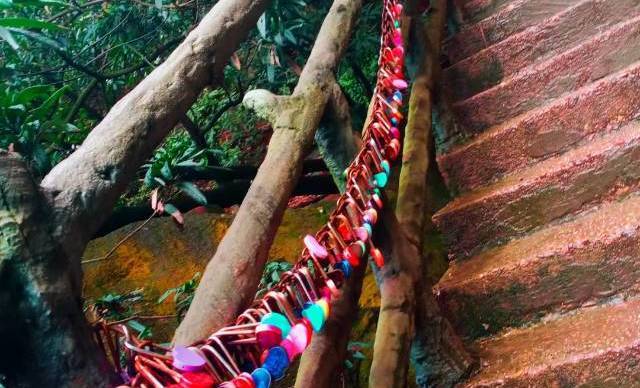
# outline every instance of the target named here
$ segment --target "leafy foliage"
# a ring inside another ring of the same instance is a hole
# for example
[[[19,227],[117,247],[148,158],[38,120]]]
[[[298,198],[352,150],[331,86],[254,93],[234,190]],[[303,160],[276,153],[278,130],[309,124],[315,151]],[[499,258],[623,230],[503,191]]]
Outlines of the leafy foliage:
[[[193,277],[184,283],[174,288],[170,288],[163,293],[158,300],[158,304],[163,302],[172,295],[175,303],[176,311],[179,320],[182,320],[188,309],[193,299],[195,291],[197,287],[200,273],[196,273]]]
[[[4,81],[0,89],[0,148],[14,148],[28,159],[37,175],[42,176],[76,149],[117,100],[129,91],[147,74],[162,61],[211,7],[216,0],[136,0],[0,0],[0,76]],[[246,41],[240,47],[225,70],[221,88],[205,91],[187,113],[206,139],[206,149],[199,149],[185,131],[177,127],[140,172],[142,184],[135,182],[131,190],[146,193],[159,186],[182,192],[203,204],[203,197],[198,188],[182,179],[178,170],[185,167],[256,165],[264,155],[271,131],[268,124],[259,120],[249,111],[239,106],[246,91],[255,88],[266,88],[280,94],[290,93],[307,58],[322,20],[331,4],[331,0],[274,0]],[[353,107],[355,128],[360,127],[370,95],[362,83],[374,78],[377,44],[378,4],[368,3],[364,7],[359,25],[337,77]]]
[[[122,320],[126,320],[126,324],[138,333],[138,335],[141,339],[152,337],[151,329],[137,320],[131,318],[137,314],[134,309],[134,305],[138,304],[144,300],[143,289],[137,289],[124,294],[109,293],[102,296],[87,305],[98,318],[112,322]]]
[[[291,269],[293,266],[292,264],[282,259],[268,262],[266,265],[261,278],[256,296],[260,296],[279,282],[282,274],[283,273]]]

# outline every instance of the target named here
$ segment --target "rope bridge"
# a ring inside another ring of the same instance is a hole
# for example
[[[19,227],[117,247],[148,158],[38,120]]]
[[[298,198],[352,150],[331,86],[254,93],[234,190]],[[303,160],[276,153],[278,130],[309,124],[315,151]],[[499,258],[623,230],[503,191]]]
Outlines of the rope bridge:
[[[380,190],[386,186],[390,172],[390,162],[396,159],[400,151],[400,122],[403,116],[399,111],[407,85],[403,74],[404,50],[400,25],[402,6],[398,0],[383,0],[381,38],[376,85],[363,135],[363,146],[345,172],[346,187],[327,223],[315,236],[306,235],[301,257],[291,270],[283,274],[279,283],[257,300],[235,320],[235,324],[220,329],[205,340],[188,347],[177,346],[169,348],[135,337],[124,324],[110,324],[103,322],[96,325],[95,338],[106,354],[112,359],[113,366],[127,387],[174,387],[206,388],[213,387],[242,388],[268,388],[273,381],[283,378],[291,362],[307,348],[314,333],[321,330],[330,313],[332,299],[338,297],[340,287],[347,281],[354,268],[366,263],[367,253],[378,267],[384,266],[384,256],[371,240],[372,230],[384,205]]]

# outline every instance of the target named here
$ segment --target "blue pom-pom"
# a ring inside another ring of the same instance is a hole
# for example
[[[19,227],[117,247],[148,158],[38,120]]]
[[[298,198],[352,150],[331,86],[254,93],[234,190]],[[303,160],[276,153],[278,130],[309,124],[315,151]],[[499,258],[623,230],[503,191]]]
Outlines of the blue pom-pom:
[[[346,278],[349,278],[352,272],[352,267],[350,263],[346,260],[344,260],[336,264],[337,269],[341,270]]]
[[[273,379],[278,380],[284,377],[286,370],[289,365],[289,360],[288,355],[286,351],[283,347],[279,346],[275,346],[269,350],[264,362],[262,366],[270,375]]]
[[[271,376],[267,369],[263,368],[257,368],[250,374],[253,380],[256,388],[269,388],[271,383]]]

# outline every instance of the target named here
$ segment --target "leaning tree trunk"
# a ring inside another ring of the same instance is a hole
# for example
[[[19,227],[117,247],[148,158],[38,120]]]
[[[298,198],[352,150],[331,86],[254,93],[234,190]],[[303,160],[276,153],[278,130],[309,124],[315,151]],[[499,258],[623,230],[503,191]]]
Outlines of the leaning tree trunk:
[[[62,387],[105,386],[110,382],[105,359],[93,341],[82,311],[80,258],[87,242],[110,213],[116,201],[138,169],[164,137],[177,123],[204,88],[215,83],[232,52],[247,34],[266,8],[268,0],[221,0],[164,63],[157,68],[134,89],[115,105],[104,119],[90,134],[81,147],[46,176],[39,187],[33,181],[23,163],[13,154],[3,152],[0,156],[0,342],[5,353],[0,364],[0,383],[12,386]]]
[[[417,252],[422,253],[424,240],[425,222],[431,222],[431,208],[426,202],[428,195],[428,174],[432,141],[431,125],[432,107],[432,92],[436,87],[438,81],[440,49],[446,16],[446,0],[431,1],[430,15],[425,25],[412,7],[407,7],[407,16],[404,22],[410,27],[409,41],[413,43],[409,56],[416,67],[409,103],[408,121],[405,130],[402,165],[399,184],[396,214],[409,242],[415,246]],[[452,386],[467,373],[472,363],[469,355],[448,321],[443,317],[432,292],[432,284],[428,281],[427,270],[428,263],[416,256],[415,287],[416,298],[415,335],[413,342],[411,358],[416,372],[416,381],[419,387],[433,386],[444,387]]]
[[[232,321],[253,299],[267,258],[267,254],[293,188],[300,174],[303,159],[312,145],[314,135],[325,109],[332,86],[335,82],[333,73],[346,47],[361,4],[361,0],[335,0],[323,23],[306,65],[291,96],[276,96],[265,90],[252,91],[245,96],[245,103],[271,122],[274,130],[266,156],[232,224],[206,268],[189,310],[176,332],[174,340],[177,344],[188,344],[205,338],[215,330]]]

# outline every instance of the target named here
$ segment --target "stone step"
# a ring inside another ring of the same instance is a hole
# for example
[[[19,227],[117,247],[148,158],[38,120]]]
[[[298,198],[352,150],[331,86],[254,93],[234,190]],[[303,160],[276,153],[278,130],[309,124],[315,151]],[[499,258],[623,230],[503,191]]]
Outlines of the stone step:
[[[483,368],[463,384],[462,387],[617,387],[637,387],[640,382],[640,301],[629,301],[624,303],[584,309],[573,315],[528,328],[514,330],[502,336],[476,343],[475,348]]]
[[[465,27],[459,32],[447,40],[442,48],[448,63],[453,64],[505,39],[512,35],[555,15],[582,0],[516,0],[501,9],[496,13],[474,24]]]
[[[605,134],[559,156],[551,158],[502,179],[493,184],[483,187],[457,198],[435,214],[433,219],[443,233],[452,256],[458,258],[467,257],[487,247],[491,247],[520,236],[563,217],[583,211],[594,204],[626,193],[640,186],[640,122],[634,121],[622,129]]]
[[[463,60],[444,70],[443,75],[446,88],[451,94],[452,101],[463,100],[500,83],[518,71],[536,62],[548,58],[572,47],[598,33],[616,24],[640,15],[640,0],[585,0],[552,17],[483,50],[474,55]]]
[[[486,18],[499,11],[506,6],[515,1],[513,0],[453,0],[454,5],[459,12],[463,23],[468,24],[474,23]]]
[[[622,69],[640,59],[640,16],[616,25],[610,29],[563,53],[534,66],[529,67],[494,87],[453,105],[459,123],[469,132],[479,132],[540,106],[568,92],[581,87]]]
[[[505,175],[516,171],[534,163],[566,151],[575,144],[594,134],[608,132],[619,128],[640,115],[640,64],[638,62],[614,74],[609,76],[553,101],[548,104],[487,130],[466,143],[446,149],[438,157],[439,167],[450,189],[454,192],[464,192],[490,183]]]
[[[452,262],[447,272],[436,286],[435,291],[442,309],[460,334],[468,338],[476,338],[496,333],[506,328],[523,326],[549,314],[566,312],[580,306],[600,302],[614,295],[626,294],[637,294],[640,286],[640,196],[634,194],[621,201],[610,202],[573,220],[546,228],[500,247],[492,249],[466,260]]]

